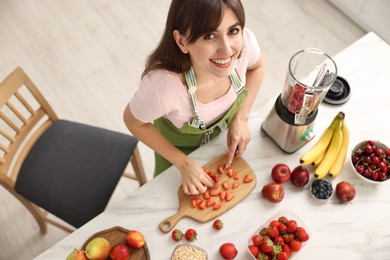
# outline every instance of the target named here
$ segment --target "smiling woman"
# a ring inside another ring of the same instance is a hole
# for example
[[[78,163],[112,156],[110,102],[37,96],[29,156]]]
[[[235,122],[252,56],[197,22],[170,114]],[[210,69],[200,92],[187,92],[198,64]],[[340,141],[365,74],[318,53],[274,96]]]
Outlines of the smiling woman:
[[[158,46],[148,58],[139,88],[124,111],[124,122],[133,135],[155,151],[155,176],[174,164],[181,173],[184,193],[196,195],[215,185],[213,181],[197,163],[187,157],[188,154],[218,135],[228,128],[227,143],[229,154],[227,163],[230,164],[234,156],[243,154],[250,139],[248,124],[248,116],[261,84],[264,69],[262,55],[255,36],[245,25],[245,15],[243,6],[240,0],[172,0],[164,33]]]

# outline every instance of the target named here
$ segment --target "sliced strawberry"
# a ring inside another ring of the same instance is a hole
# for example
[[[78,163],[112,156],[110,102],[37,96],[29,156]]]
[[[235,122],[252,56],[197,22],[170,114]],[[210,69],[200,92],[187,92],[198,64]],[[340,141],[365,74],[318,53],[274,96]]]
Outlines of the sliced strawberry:
[[[214,204],[213,209],[214,210],[219,210],[217,209],[221,208],[222,205],[221,202],[218,201]]]
[[[210,198],[210,195],[209,190],[206,190],[203,194],[203,198],[206,200]]]
[[[235,195],[227,191],[226,194],[226,201],[231,201],[234,197]]]
[[[223,173],[225,166],[221,165],[217,167],[218,172],[221,174]]]
[[[214,175],[211,170],[207,169],[204,170],[208,176],[213,177]]]
[[[202,201],[198,206],[199,209],[203,209],[206,208],[206,200],[202,200]]]
[[[234,175],[233,179],[234,178],[236,180],[240,179],[239,178],[239,172],[237,171]]]
[[[226,192],[224,191],[220,191],[219,196],[221,201],[225,200],[226,196]]]
[[[215,204],[215,200],[211,198],[206,201],[206,206],[209,207],[213,206]]]
[[[213,178],[214,182],[217,183],[219,182],[221,175],[214,175]]]
[[[229,189],[229,185],[227,181],[226,181],[222,183],[222,187],[226,190],[228,190]]]
[[[197,207],[198,201],[198,199],[197,198],[193,198],[191,201],[192,205],[192,207]]]
[[[232,186],[232,189],[236,189],[239,185],[239,183],[238,182],[234,182]]]
[[[211,189],[210,191],[210,195],[213,196],[218,196],[220,194],[220,190],[218,189]]]
[[[233,177],[234,171],[233,169],[228,169],[230,170],[227,170],[226,174],[231,178]]]
[[[244,178],[244,183],[248,183],[252,182],[253,178],[249,175],[246,175]]]

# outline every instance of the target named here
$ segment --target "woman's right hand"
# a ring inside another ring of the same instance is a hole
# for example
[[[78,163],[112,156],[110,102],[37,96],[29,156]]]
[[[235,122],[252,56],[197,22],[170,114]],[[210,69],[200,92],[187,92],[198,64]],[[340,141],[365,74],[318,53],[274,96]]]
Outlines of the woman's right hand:
[[[204,193],[208,187],[212,188],[215,184],[211,177],[207,175],[203,168],[199,166],[196,162],[187,157],[182,164],[176,166],[180,172],[182,179],[183,190],[185,194],[190,195],[196,195]]]

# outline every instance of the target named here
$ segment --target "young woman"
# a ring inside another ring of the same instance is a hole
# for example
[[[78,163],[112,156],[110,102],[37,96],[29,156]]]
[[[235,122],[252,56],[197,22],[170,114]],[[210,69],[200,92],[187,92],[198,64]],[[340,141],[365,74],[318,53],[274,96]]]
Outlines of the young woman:
[[[228,162],[232,161],[234,156],[242,155],[250,139],[250,132],[248,126],[248,116],[261,84],[264,68],[262,55],[254,34],[245,27],[245,15],[241,0],[172,0],[163,36],[158,46],[148,58],[139,88],[124,111],[124,122],[133,135],[155,151],[156,165],[155,176],[173,164],[180,171],[184,193],[195,195],[203,192],[214,185],[212,180],[197,163],[186,155],[219,134],[223,130],[228,129],[227,144],[229,151]]]

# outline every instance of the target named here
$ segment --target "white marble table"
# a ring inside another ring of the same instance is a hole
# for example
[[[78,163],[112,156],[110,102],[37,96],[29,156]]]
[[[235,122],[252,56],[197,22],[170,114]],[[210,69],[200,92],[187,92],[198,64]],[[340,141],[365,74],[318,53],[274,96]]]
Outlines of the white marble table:
[[[181,219],[175,227],[184,231],[189,228],[195,228],[198,232],[198,239],[192,244],[204,248],[208,253],[210,259],[221,259],[217,250],[222,243],[231,242],[235,244],[239,252],[236,259],[249,259],[247,251],[248,240],[260,225],[276,213],[284,209],[291,209],[306,222],[312,233],[310,241],[294,259],[372,259],[390,259],[390,183],[376,186],[368,185],[355,176],[347,161],[341,175],[332,181],[334,185],[343,180],[347,180],[355,186],[357,194],[352,203],[340,204],[334,196],[326,204],[319,204],[309,197],[308,187],[303,190],[298,190],[289,183],[284,184],[285,198],[279,204],[273,204],[261,198],[260,193],[262,186],[271,181],[270,170],[277,163],[285,163],[292,168],[298,165],[300,155],[310,148],[340,109],[344,112],[351,132],[350,147],[364,139],[379,139],[390,145],[388,122],[390,107],[389,101],[390,75],[390,46],[373,33],[369,33],[334,57],[339,70],[338,74],[346,79],[351,86],[352,96],[348,102],[340,106],[321,104],[315,127],[317,137],[310,143],[293,154],[285,154],[267,137],[260,134],[260,126],[274,102],[272,100],[250,116],[252,139],[243,157],[253,169],[257,177],[257,186],[246,199],[220,217],[224,224],[224,228],[218,232],[212,229],[212,222],[200,223],[188,218]],[[152,259],[168,259],[177,243],[172,241],[169,233],[164,233],[159,230],[160,222],[178,211],[177,190],[180,184],[180,178],[175,169],[171,168],[158,177],[152,180],[128,197],[119,205],[106,211],[40,255],[35,259],[64,259],[76,247],[80,247],[92,233],[118,225],[130,229],[136,229],[144,233]],[[223,135],[190,155],[202,165],[218,155],[227,151],[225,137]],[[281,74],[286,75],[283,68]]]

